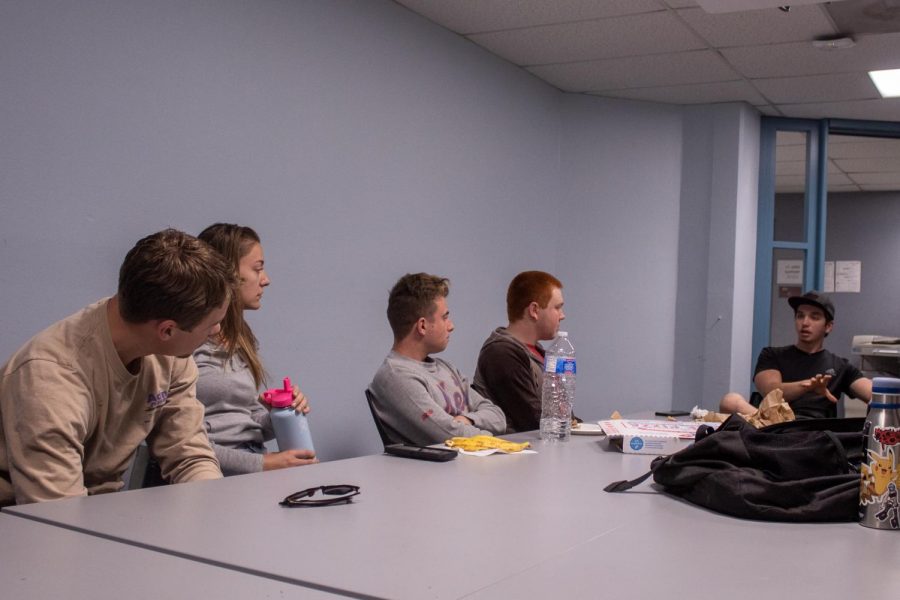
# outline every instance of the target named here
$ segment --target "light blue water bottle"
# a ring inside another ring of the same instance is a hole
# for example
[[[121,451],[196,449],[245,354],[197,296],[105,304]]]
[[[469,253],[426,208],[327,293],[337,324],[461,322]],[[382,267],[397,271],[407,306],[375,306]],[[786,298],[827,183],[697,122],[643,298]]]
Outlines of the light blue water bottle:
[[[570,440],[571,424],[575,395],[576,360],[574,346],[569,342],[567,332],[559,331],[557,337],[546,351],[542,391],[542,409],[540,423],[540,436],[543,441],[566,441]]]
[[[280,451],[302,449],[314,451],[308,423],[306,416],[294,410],[292,406],[293,402],[292,384],[289,378],[284,378],[282,389],[274,388],[263,392],[263,399],[272,406],[270,415],[277,443]]]

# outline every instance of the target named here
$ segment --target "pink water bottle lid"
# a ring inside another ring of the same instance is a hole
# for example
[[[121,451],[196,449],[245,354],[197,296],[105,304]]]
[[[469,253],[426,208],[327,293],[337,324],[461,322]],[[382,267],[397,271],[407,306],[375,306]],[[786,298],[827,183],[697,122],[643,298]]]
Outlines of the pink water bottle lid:
[[[293,393],[290,378],[286,377],[283,381],[283,389],[273,388],[263,392],[263,399],[274,408],[290,407],[293,403]]]

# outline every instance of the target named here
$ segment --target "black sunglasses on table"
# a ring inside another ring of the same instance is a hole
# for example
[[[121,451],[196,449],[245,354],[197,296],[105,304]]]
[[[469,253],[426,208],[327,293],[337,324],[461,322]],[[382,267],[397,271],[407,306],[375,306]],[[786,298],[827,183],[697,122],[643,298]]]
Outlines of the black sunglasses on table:
[[[315,506],[325,506],[342,503],[348,503],[352,502],[352,498],[360,493],[360,487],[352,485],[326,485],[306,489],[289,495],[283,500],[279,504],[284,507]],[[316,493],[320,491],[324,495],[329,497],[324,497],[312,498]]]

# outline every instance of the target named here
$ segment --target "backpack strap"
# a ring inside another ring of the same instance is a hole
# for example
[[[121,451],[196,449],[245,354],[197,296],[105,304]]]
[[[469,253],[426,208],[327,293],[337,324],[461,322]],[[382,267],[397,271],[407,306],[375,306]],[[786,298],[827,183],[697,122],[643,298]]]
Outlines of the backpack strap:
[[[670,456],[657,456],[651,463],[651,470],[639,477],[632,480],[624,480],[613,482],[605,487],[604,491],[612,493],[623,492],[627,491],[647,480],[656,470],[670,458]],[[695,435],[695,443],[713,434],[717,431],[734,429],[737,430],[751,427],[740,415],[734,414],[728,419],[717,429],[705,424],[699,426]]]
[[[653,459],[650,470],[637,478],[630,480],[623,480],[610,483],[604,489],[605,492],[614,493],[627,491],[647,480],[669,457],[667,456],[660,456]]]

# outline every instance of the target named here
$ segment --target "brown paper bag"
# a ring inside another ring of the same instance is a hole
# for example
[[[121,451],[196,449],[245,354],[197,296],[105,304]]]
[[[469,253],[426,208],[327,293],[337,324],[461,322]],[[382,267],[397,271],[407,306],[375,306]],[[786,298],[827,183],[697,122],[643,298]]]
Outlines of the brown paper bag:
[[[795,420],[795,416],[789,404],[783,400],[783,391],[776,388],[765,397],[758,408],[754,412],[740,415],[748,422],[758,428],[777,423]],[[710,411],[700,420],[706,422],[724,422],[731,414]]]
[[[750,415],[742,415],[749,423],[759,428],[778,423],[795,420],[795,415],[789,404],[784,400],[782,389],[776,388],[769,393],[762,401],[758,410]]]

